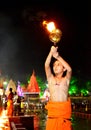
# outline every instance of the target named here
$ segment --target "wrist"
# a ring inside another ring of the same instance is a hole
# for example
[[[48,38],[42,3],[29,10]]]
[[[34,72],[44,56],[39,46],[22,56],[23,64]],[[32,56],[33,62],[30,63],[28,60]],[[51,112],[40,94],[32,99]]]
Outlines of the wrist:
[[[56,58],[58,59],[59,57],[59,53]]]
[[[49,55],[52,57],[53,53],[50,51]]]

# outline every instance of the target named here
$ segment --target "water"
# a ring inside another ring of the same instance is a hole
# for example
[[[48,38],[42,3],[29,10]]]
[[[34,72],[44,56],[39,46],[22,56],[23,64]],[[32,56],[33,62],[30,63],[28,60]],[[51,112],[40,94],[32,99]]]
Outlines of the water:
[[[90,130],[91,128],[91,119],[85,119],[74,117],[73,121],[72,122],[73,130]]]
[[[90,130],[91,128],[91,119],[86,119],[78,118],[73,115],[72,116],[72,122],[73,130]],[[38,115],[39,119],[39,123],[37,128],[36,126],[34,130],[45,130],[46,125],[46,121],[47,117],[46,119],[46,113],[42,112],[40,112],[42,113]]]

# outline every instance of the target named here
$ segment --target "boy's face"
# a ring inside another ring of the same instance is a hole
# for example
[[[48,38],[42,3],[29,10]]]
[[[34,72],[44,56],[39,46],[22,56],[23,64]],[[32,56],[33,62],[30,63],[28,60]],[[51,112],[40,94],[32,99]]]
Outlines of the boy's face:
[[[53,65],[53,70],[55,74],[63,73],[64,72],[64,68],[61,62],[57,61],[55,61]]]

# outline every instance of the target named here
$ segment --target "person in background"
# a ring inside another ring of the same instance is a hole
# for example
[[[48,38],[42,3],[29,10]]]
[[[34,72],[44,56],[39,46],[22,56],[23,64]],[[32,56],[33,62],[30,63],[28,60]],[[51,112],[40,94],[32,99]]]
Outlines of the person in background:
[[[14,93],[12,92],[12,88],[9,89],[10,92],[7,98],[7,116],[13,116],[13,101]]]
[[[60,56],[57,50],[58,50],[58,47],[52,46],[48,55],[45,62],[45,71],[48,83],[48,86],[50,94],[50,98],[45,107],[46,108],[48,112],[48,116],[46,124],[46,130],[71,130],[71,103],[68,92],[70,82],[72,73],[72,69],[68,63]],[[54,64],[53,62],[53,66],[51,69],[51,63],[53,57],[55,60]]]
[[[24,113],[25,111],[25,100],[23,96],[21,99],[21,103],[20,108],[21,106],[21,112]]]
[[[13,114],[14,116],[18,115],[18,103],[17,105],[18,96],[17,92],[14,93],[13,102]]]
[[[21,111],[21,98],[18,94],[17,105],[17,115],[19,115]]]

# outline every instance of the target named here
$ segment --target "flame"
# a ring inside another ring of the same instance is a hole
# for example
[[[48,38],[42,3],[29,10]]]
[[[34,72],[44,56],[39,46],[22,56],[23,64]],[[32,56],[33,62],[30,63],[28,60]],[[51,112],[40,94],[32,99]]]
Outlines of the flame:
[[[51,31],[55,30],[55,26],[54,22],[51,22],[47,24],[47,29],[49,32],[53,32]]]
[[[9,125],[8,117],[6,115],[7,111],[5,110],[3,110],[1,115],[0,118],[0,130],[10,130]]]
[[[60,29],[56,28],[55,24],[56,23],[52,22],[43,21],[43,26],[47,29],[49,33],[49,37],[50,41],[52,41],[54,44],[55,45],[61,40],[62,32]]]
[[[43,21],[43,25],[50,33],[56,29],[55,24],[56,23],[52,22]]]

